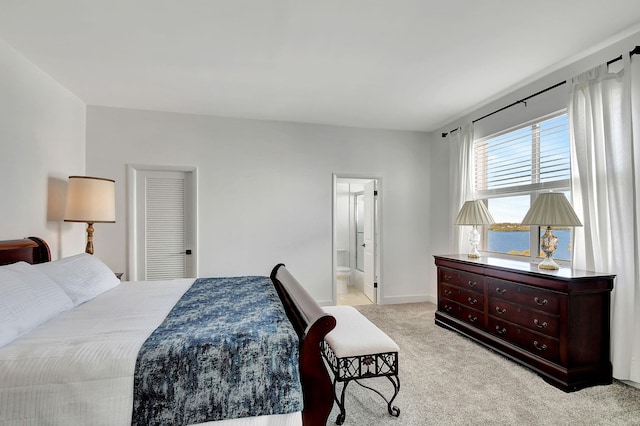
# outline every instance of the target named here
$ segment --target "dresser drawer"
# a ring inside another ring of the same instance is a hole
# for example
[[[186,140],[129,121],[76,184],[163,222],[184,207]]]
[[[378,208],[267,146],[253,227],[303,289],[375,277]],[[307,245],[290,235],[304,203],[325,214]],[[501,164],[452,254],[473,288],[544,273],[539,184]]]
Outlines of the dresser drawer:
[[[510,303],[504,300],[497,298],[490,298],[489,303],[489,315],[523,326],[537,332],[545,334],[555,338],[559,337],[559,317],[555,315],[550,314],[536,310],[525,308],[519,305]]]
[[[489,332],[505,340],[523,348],[532,353],[549,360],[554,361],[558,361],[559,357],[559,340],[554,338],[531,331],[515,324],[492,317],[489,317]]]
[[[439,268],[439,282],[460,287],[461,288],[481,293],[484,293],[484,280],[483,276],[467,272],[459,271],[446,268]]]
[[[439,310],[472,325],[481,328],[483,327],[483,312],[470,308],[449,300],[443,299],[439,301]]]
[[[484,303],[484,296],[483,294],[468,290],[456,286],[444,284],[441,284],[441,297],[455,301],[463,305],[471,307],[475,309],[483,309]]]
[[[493,278],[489,278],[487,283],[488,287],[488,294],[490,301],[493,299],[502,300],[555,315],[559,314],[560,301],[562,296],[556,293],[545,290]]]

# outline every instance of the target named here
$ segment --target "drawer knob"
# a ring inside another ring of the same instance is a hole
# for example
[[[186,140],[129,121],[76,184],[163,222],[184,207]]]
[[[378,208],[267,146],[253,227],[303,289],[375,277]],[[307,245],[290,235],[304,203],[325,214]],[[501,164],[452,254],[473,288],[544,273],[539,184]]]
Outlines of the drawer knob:
[[[540,345],[537,341],[534,341],[533,344],[536,349],[540,351],[543,351],[547,349],[547,346],[544,344]]]
[[[468,283],[469,286],[473,288],[477,286],[477,282],[469,280]]]
[[[547,304],[548,303],[547,299],[543,299],[542,301],[536,296],[534,299],[535,303],[541,306],[543,306]]]
[[[494,327],[496,328],[496,332],[501,335],[505,334],[507,330],[503,327],[504,328],[500,328],[499,326]]]
[[[502,315],[507,312],[506,308],[502,308],[498,306],[496,306],[496,312],[501,315]]]
[[[445,273],[444,278],[446,281],[450,281],[452,278],[452,276],[447,274],[446,275]]]
[[[446,296],[450,296],[452,293],[452,291],[447,289],[444,290],[444,295]]]
[[[548,325],[549,324],[545,321],[541,323],[540,323],[538,319],[534,319],[533,323],[539,328],[546,328]]]
[[[448,305],[445,305],[443,309],[448,313],[452,310],[452,307]]]
[[[505,294],[507,290],[506,289],[502,289],[498,287],[497,286],[496,291],[497,293],[501,295],[504,295]]]
[[[468,302],[472,305],[476,304],[478,302],[477,299],[472,299],[470,296],[468,299]]]
[[[474,322],[478,320],[477,316],[472,316],[470,313],[468,316],[469,321],[473,323]]]

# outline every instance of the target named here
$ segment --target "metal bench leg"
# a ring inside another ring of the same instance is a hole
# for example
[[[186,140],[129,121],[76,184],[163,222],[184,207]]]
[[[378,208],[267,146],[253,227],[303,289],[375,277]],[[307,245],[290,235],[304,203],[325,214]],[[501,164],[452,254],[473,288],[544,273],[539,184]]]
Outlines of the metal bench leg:
[[[394,394],[392,398],[388,402],[388,411],[391,416],[399,417],[400,409],[396,406],[391,406],[394,400],[398,394],[400,389],[400,381],[398,375],[394,376],[387,376],[387,377],[394,387]]]
[[[363,384],[358,380],[354,380],[357,384],[364,388],[372,391],[380,396],[387,403],[388,409],[389,414],[398,418],[401,410],[396,406],[391,406],[394,400],[398,394],[400,389],[400,383],[399,378],[396,374],[396,376],[386,376],[394,387],[394,393],[391,399],[389,400],[378,390]]]
[[[340,399],[338,399],[336,386],[338,382],[334,377],[333,389],[334,387],[334,399],[336,402],[340,411],[336,419],[336,424],[341,426],[344,422],[346,417],[345,403],[344,402],[345,397],[345,393],[349,380],[345,381],[342,388]]]

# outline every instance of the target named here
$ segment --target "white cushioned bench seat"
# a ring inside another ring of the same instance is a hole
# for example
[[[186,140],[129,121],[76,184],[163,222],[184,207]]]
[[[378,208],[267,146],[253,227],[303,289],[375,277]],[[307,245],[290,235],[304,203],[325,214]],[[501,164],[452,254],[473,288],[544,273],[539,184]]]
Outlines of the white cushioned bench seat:
[[[324,337],[325,339],[337,357],[341,358],[372,354],[391,352],[399,352],[399,347],[394,341],[353,307],[349,306],[328,306],[322,308],[328,313],[332,315],[336,318],[336,327]]]
[[[398,375],[398,358],[399,346],[387,335],[357,310],[350,306],[331,306],[322,308],[336,319],[336,327],[326,335],[321,343],[323,356],[333,375],[334,398],[340,410],[335,424],[341,425],[346,417],[344,398],[347,385],[352,381],[378,394],[387,402],[387,409],[390,415],[398,417],[400,413],[400,409],[392,404],[400,389],[400,383]],[[378,390],[361,384],[359,380],[372,378],[385,377],[393,384],[394,394],[389,400]],[[343,383],[342,390],[338,396],[338,383]]]

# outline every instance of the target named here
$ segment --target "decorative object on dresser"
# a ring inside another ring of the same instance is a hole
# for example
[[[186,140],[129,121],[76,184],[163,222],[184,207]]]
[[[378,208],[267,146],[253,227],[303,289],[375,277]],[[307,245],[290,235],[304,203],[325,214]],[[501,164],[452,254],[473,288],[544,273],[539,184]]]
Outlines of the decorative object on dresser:
[[[473,225],[473,228],[469,236],[469,241],[471,245],[471,249],[467,256],[470,258],[478,258],[481,256],[477,248],[480,241],[480,235],[477,229],[477,225],[487,225],[495,223],[495,222],[482,200],[475,200],[471,201],[466,201],[463,205],[455,220],[455,225]]]
[[[529,263],[486,257],[474,260],[461,255],[435,256],[438,280],[438,307],[435,317],[435,324],[458,332],[533,370],[549,383],[567,392],[574,391],[591,386],[612,383],[612,368],[610,360],[610,296],[615,275],[564,268],[558,271],[541,271]]]
[[[540,249],[547,255],[537,267],[541,269],[556,270],[560,268],[555,262],[552,257],[557,248],[558,239],[553,233],[551,226],[583,226],[564,194],[559,193],[550,192],[539,194],[522,221],[522,225],[547,225],[546,231],[540,239]]]
[[[64,220],[67,222],[85,222],[88,224],[87,229],[87,243],[85,253],[94,254],[93,239],[93,223],[115,223],[115,181],[110,179],[82,176],[70,176],[68,181],[66,211]]]

